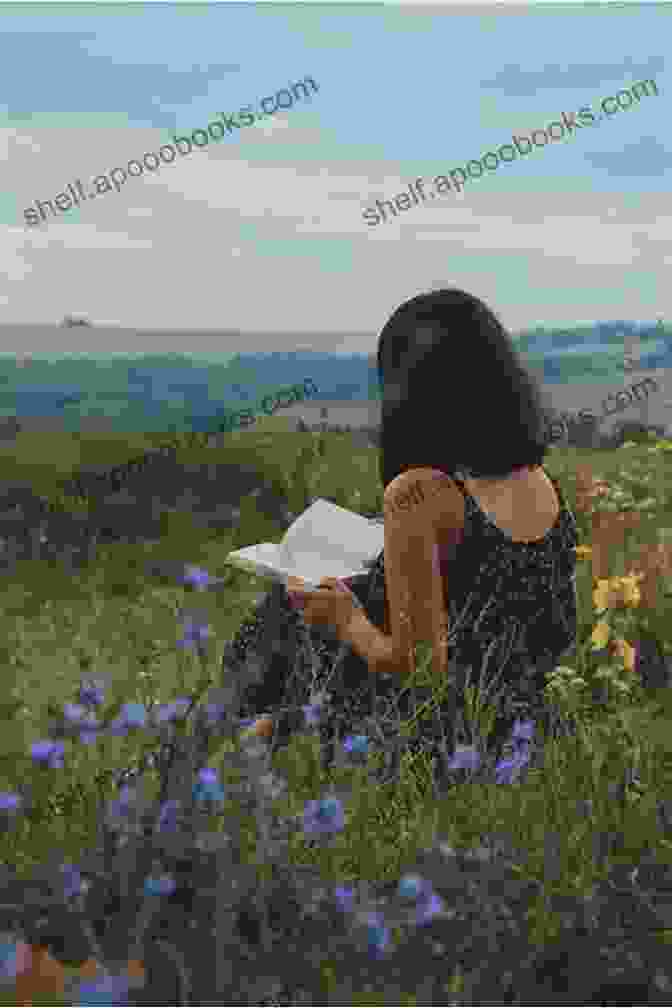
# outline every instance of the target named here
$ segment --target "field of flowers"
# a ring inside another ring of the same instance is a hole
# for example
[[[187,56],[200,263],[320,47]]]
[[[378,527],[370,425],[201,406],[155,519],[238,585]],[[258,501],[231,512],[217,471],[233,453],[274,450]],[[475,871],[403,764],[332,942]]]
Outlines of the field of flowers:
[[[329,699],[315,694],[301,698],[287,744],[278,745],[278,717],[238,720],[238,698],[266,658],[237,664],[227,644],[270,582],[230,569],[224,561],[230,548],[269,538],[269,525],[244,498],[238,532],[199,539],[185,526],[182,542],[111,547],[83,571],[62,577],[31,560],[0,588],[4,689],[0,704],[0,1004],[157,1004],[324,1005],[669,1004],[672,993],[672,695],[668,682],[672,529],[669,479],[672,443],[626,444],[611,453],[552,448],[546,468],[561,482],[580,529],[577,576],[580,622],[576,651],[547,680],[548,731],[533,722],[516,723],[506,757],[495,764],[486,743],[493,716],[490,692],[475,685],[468,691],[467,732],[449,765],[435,768],[404,749],[420,710],[439,695],[425,654],[409,684],[417,716],[384,734],[373,718],[326,751],[318,733]],[[345,435],[307,433],[266,440],[266,451],[283,461],[296,513],[319,495],[369,515],[383,510],[374,449],[351,450]],[[309,637],[300,660],[311,665]]]

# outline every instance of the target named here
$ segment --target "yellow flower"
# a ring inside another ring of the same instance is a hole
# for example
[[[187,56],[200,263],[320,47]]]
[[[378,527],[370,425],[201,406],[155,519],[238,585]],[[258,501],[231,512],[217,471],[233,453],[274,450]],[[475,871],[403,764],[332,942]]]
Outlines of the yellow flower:
[[[634,648],[624,639],[617,638],[612,641],[610,648],[611,653],[615,656],[623,660],[624,668],[630,672],[634,672],[635,667],[636,653]]]
[[[584,545],[578,545],[575,549],[576,557],[581,560],[590,558],[592,554],[592,547]]]
[[[597,623],[594,628],[591,635],[591,640],[595,649],[601,649],[607,646],[610,636],[610,628],[608,623],[602,620]]]
[[[621,606],[630,607],[635,607],[639,605],[641,600],[641,594],[638,584],[645,576],[641,574],[630,574],[626,576],[598,579],[593,592],[593,604],[596,610],[600,611],[609,608],[613,608]]]

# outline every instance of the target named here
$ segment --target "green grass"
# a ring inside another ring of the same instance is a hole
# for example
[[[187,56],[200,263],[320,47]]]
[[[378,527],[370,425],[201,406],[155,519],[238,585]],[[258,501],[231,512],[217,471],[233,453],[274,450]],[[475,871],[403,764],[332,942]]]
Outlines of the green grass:
[[[30,762],[29,744],[47,737],[47,714],[73,699],[82,674],[107,676],[113,701],[165,702],[191,691],[219,684],[222,650],[269,581],[229,569],[224,562],[229,549],[267,537],[270,529],[248,502],[241,510],[241,533],[219,538],[198,536],[188,521],[155,546],[110,548],[96,566],[73,578],[41,562],[25,562],[0,592],[0,662],[4,684],[0,746],[0,790],[12,791],[20,780],[32,782],[36,807],[11,833],[0,835],[0,860],[15,864],[24,876],[56,849],[72,862],[96,843],[96,800],[114,796],[108,772],[129,764],[144,744],[142,737],[106,740],[100,750],[67,742],[65,770],[39,772]],[[436,829],[454,848],[469,849],[497,830],[508,834],[520,851],[520,875],[544,881],[543,895],[531,911],[536,942],[553,940],[559,925],[547,902],[551,893],[583,893],[606,872],[604,864],[586,854],[596,833],[609,831],[617,839],[610,861],[634,861],[651,847],[659,861],[672,864],[672,845],[661,836],[656,824],[656,800],[672,797],[672,712],[665,696],[651,696],[634,686],[628,695],[615,694],[602,715],[576,693],[581,729],[579,737],[546,741],[544,769],[533,769],[519,786],[507,787],[476,779],[465,783],[440,802],[433,799],[425,760],[404,758],[398,783],[372,788],[365,769],[349,767],[322,772],[316,738],[296,736],[275,758],[275,768],[289,780],[288,794],[274,803],[279,815],[299,814],[306,800],[321,796],[330,780],[355,781],[344,830],[327,851],[316,852],[296,836],[289,845],[290,864],[319,864],[329,878],[345,883],[361,878],[377,881],[396,879],[420,848],[430,846]],[[289,481],[298,505],[309,492],[335,497],[342,505],[365,511],[383,510],[375,450],[353,452],[348,435],[325,435],[326,455],[312,454],[312,435],[244,432],[217,453],[228,460],[257,453],[274,473],[294,474]],[[552,448],[546,466],[559,480],[573,509],[576,464],[587,461],[606,479],[627,487],[637,501],[654,494],[656,505],[638,534],[638,541],[655,543],[658,531],[671,525],[668,455],[640,446],[607,454]],[[144,564],[151,558],[195,563],[229,580],[224,591],[194,598],[207,612],[214,633],[206,660],[178,651],[177,607],[185,603],[185,590],[146,576]],[[578,561],[581,640],[594,624],[590,561]],[[615,803],[607,786],[635,761],[644,790]],[[579,648],[566,662],[590,686],[597,667],[587,648]],[[669,623],[665,603],[649,622],[661,637]],[[549,875],[548,836],[554,834],[559,840],[552,882]],[[641,613],[632,612],[625,636],[648,624]],[[250,859],[254,857],[252,825],[241,819]],[[589,819],[576,808],[579,798],[594,802]],[[588,545],[585,519],[577,515],[583,545]],[[306,449],[304,473],[297,469],[298,449]],[[38,460],[34,451],[47,485],[47,457]],[[609,673],[615,681],[621,672],[613,662]],[[358,488],[346,496],[341,487]],[[148,774],[150,790],[157,781]]]

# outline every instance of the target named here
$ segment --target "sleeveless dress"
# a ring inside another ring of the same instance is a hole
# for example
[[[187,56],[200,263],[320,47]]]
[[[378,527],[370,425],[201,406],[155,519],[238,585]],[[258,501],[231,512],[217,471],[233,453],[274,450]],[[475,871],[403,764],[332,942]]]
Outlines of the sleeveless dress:
[[[542,693],[546,676],[576,643],[577,611],[575,578],[577,526],[559,485],[550,475],[561,505],[556,522],[542,539],[529,543],[515,543],[483,512],[463,484],[469,473],[463,469],[453,477],[465,500],[464,530],[457,542],[443,546],[442,563],[449,572],[450,589],[446,602],[450,616],[449,657],[457,681],[458,711],[464,707],[464,685],[481,682],[502,692],[496,704],[498,713],[490,743],[499,753],[516,718],[547,718]],[[385,737],[398,728],[399,718],[407,720],[416,708],[415,700],[426,701],[431,691],[403,689],[394,677],[369,674],[367,662],[320,627],[306,627],[279,585],[267,594],[236,635],[230,653],[244,661],[250,647],[263,657],[264,682],[245,691],[239,715],[245,717],[308,703],[310,691],[327,690],[333,713],[323,730],[323,739],[329,739],[338,718],[337,737],[361,730],[364,719],[374,716]],[[384,555],[382,551],[366,577],[352,582],[352,590],[364,605],[369,619],[381,630],[387,631]],[[431,714],[419,721],[418,737],[409,739],[407,749],[433,756],[446,749],[438,744],[445,735],[446,704],[438,706],[439,716]],[[280,739],[303,724],[303,714],[287,711],[280,720]],[[265,622],[273,610],[273,639],[260,646]],[[448,747],[451,752],[457,740],[453,732]]]

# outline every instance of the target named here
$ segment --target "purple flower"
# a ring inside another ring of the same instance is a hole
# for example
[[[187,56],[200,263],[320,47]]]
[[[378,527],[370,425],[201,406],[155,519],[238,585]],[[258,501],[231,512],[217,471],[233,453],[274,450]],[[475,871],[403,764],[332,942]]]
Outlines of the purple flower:
[[[65,703],[64,706],[64,718],[70,723],[77,723],[86,715],[86,711],[85,707],[79,704]]]
[[[210,702],[204,705],[201,709],[206,725],[211,728],[214,727],[226,717],[226,709],[223,704]]]
[[[369,747],[369,738],[365,735],[356,735],[352,736],[347,736],[343,744],[345,750],[351,753],[361,755],[367,755]]]
[[[67,900],[80,893],[82,886],[82,881],[80,872],[76,865],[69,863],[64,863],[60,868],[63,880],[64,893]]]
[[[191,565],[186,565],[184,573],[180,579],[181,584],[190,585],[198,590],[204,590],[214,584],[220,583],[221,579],[212,576],[204,569]]]
[[[177,817],[180,805],[179,801],[171,799],[164,802],[161,807],[158,825],[159,832],[175,832],[177,828]]]
[[[97,739],[98,735],[102,728],[101,723],[91,714],[86,714],[79,723],[79,741],[83,744],[89,744],[93,742]]]
[[[180,647],[189,648],[194,647],[201,649],[205,640],[210,636],[210,627],[203,619],[191,619],[184,623],[184,637],[180,639],[176,644]]]
[[[501,784],[509,784],[516,780],[521,770],[529,763],[530,757],[529,751],[521,747],[518,751],[514,752],[513,756],[507,759],[500,760],[495,767],[496,777],[496,783]]]
[[[198,772],[198,780],[193,789],[193,797],[195,801],[216,801],[223,800],[225,796],[224,790],[218,778],[218,773],[215,769],[209,768],[204,768]]]
[[[170,703],[159,705],[153,712],[154,719],[159,723],[172,722],[178,718],[184,716],[187,712],[190,706],[191,702],[188,698],[179,698]]]
[[[319,725],[323,706],[323,702],[317,701],[302,706],[302,710],[305,716],[306,722],[309,727],[315,727]]]
[[[327,797],[326,799],[306,801],[303,819],[303,832],[324,835],[339,832],[344,828],[344,813],[341,801],[334,797]]]
[[[462,769],[471,771],[475,771],[479,769],[481,762],[481,758],[477,749],[472,746],[457,746],[454,754],[448,764],[449,769]]]
[[[52,769],[63,768],[64,745],[61,741],[44,740],[31,745],[31,756],[34,761],[39,764],[46,765]]]
[[[18,810],[19,806],[23,804],[23,799],[19,794],[10,792],[0,792],[0,812],[13,812]]]
[[[367,921],[366,934],[367,949],[374,958],[380,958],[384,953],[389,943],[390,935],[389,929],[385,925],[382,915],[378,913],[369,914]]]
[[[523,721],[516,719],[511,734],[511,740],[516,747],[519,744],[532,742],[534,738],[535,728],[535,721],[531,719]]]
[[[443,902],[440,896],[434,892],[430,885],[416,905],[416,926],[422,926],[430,922],[439,913],[443,910]]]
[[[175,880],[167,873],[157,877],[149,876],[145,879],[144,888],[145,895],[152,896],[167,896],[171,895],[175,892],[176,886]]]
[[[120,789],[119,798],[108,801],[108,815],[113,818],[129,818],[137,795],[135,790],[126,785]]]
[[[79,690],[79,702],[84,705],[93,707],[101,705],[104,701],[104,687],[101,681],[96,681],[89,683],[82,683]]]
[[[352,911],[354,903],[354,890],[350,887],[337,886],[334,893],[337,906],[344,912],[348,912]]]
[[[115,976],[105,977],[95,981],[80,982],[76,996],[75,1005],[80,1006],[103,1005],[129,1005],[129,987],[128,978],[122,974]]]

